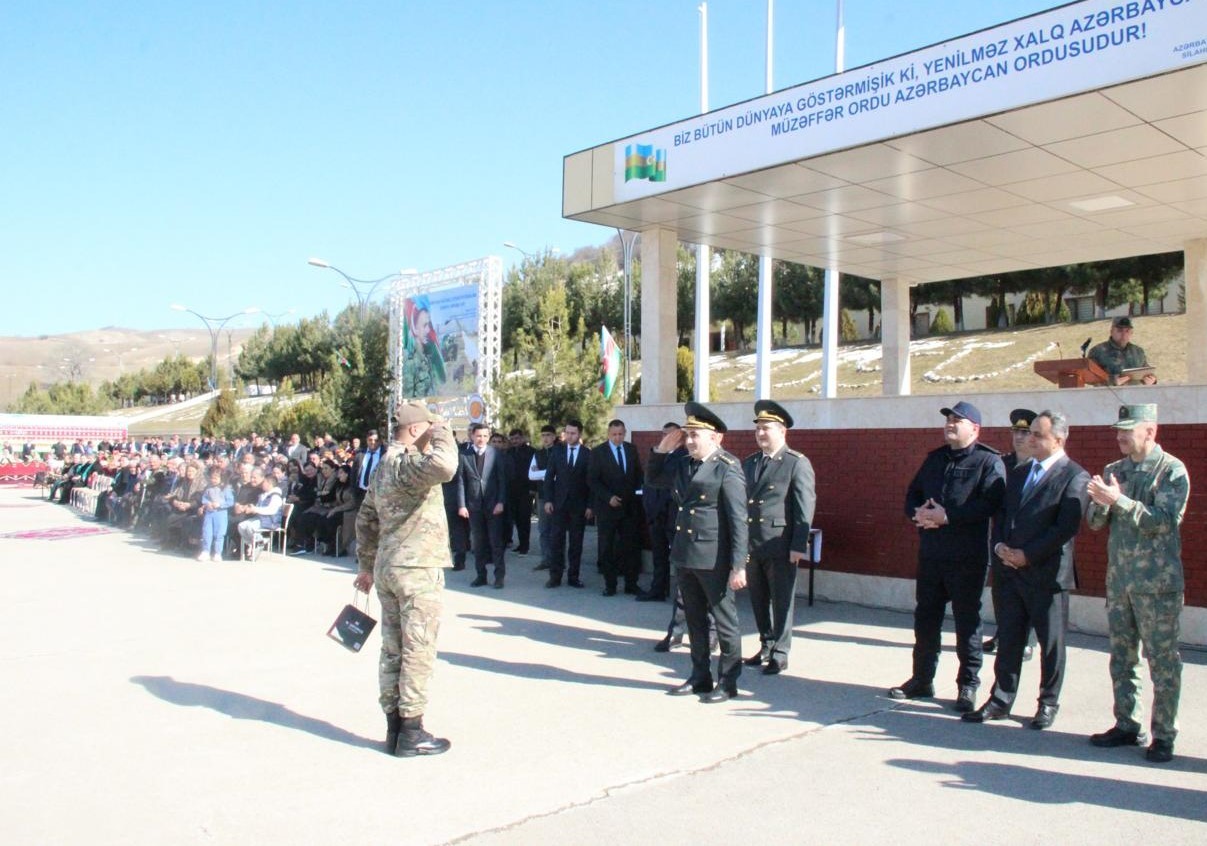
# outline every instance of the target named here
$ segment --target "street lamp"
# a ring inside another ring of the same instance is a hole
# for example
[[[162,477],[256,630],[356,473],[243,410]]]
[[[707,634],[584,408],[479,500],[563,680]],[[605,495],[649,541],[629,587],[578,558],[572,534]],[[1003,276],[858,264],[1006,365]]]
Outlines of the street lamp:
[[[535,262],[537,259],[537,254],[530,253],[521,248],[515,243],[511,241],[502,242],[504,247],[516,250],[522,254],[526,260]],[[560,249],[556,247],[545,249],[545,255],[556,255],[560,253]]]
[[[263,314],[269,321],[272,325],[275,332],[276,320],[280,318],[292,315],[296,312],[296,308],[291,308],[283,312],[274,314],[264,311]]]
[[[319,268],[332,270],[341,276],[344,281],[341,285],[352,290],[357,299],[358,305],[358,311],[363,321],[366,304],[371,300],[377,287],[383,282],[417,274],[416,269],[404,269],[373,280],[367,280],[352,277],[337,267],[320,258],[311,257],[307,263],[312,266]],[[362,293],[360,286],[369,286],[367,293]]]
[[[196,311],[179,304],[173,304],[169,307],[173,310],[191,313],[203,321],[211,337],[211,376],[210,380],[211,390],[216,390],[218,386],[217,365],[218,343],[219,334],[227,322],[242,315],[258,313],[261,309],[253,306],[222,318],[204,316]]]
[[[123,359],[123,354],[137,352],[139,348],[137,347],[131,347],[124,350],[119,349],[115,353],[117,357],[119,369],[119,375],[124,374]],[[107,348],[101,351],[108,354],[115,352],[112,350]]]

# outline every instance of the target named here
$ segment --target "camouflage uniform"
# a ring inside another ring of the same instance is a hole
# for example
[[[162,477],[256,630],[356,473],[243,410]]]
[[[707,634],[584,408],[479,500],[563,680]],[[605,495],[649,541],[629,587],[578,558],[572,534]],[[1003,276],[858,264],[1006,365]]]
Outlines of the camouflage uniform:
[[[1148,366],[1147,358],[1143,349],[1135,344],[1129,342],[1125,347],[1120,347],[1109,339],[1090,348],[1088,358],[1096,363],[1112,377],[1116,377],[1125,369]]]
[[[451,431],[442,426],[431,429],[430,449],[422,454],[414,447],[392,443],[372,478],[356,520],[359,571],[372,574],[382,608],[382,647],[379,667],[380,703],[387,714],[396,710],[403,719],[423,715],[427,701],[426,690],[434,665],[444,582],[443,568],[451,566],[447,523],[440,484],[452,478],[457,466],[457,447]]]
[[[1107,465],[1102,478],[1116,478],[1123,493],[1112,507],[1090,503],[1087,518],[1090,527],[1096,530],[1110,525],[1106,587],[1110,642],[1110,672],[1113,686],[1116,727],[1125,732],[1140,732],[1142,709],[1139,701],[1138,648],[1143,643],[1154,690],[1151,730],[1154,740],[1175,741],[1182,665],[1178,648],[1184,585],[1179,528],[1189,496],[1189,480],[1184,464],[1155,445],[1150,455],[1139,463],[1127,457]]]

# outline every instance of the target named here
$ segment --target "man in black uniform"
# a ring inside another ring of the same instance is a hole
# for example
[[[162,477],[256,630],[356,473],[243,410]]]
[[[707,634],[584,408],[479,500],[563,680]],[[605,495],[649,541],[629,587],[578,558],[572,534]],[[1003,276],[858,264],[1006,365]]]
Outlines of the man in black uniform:
[[[764,665],[764,675],[775,675],[787,668],[791,646],[797,566],[808,557],[811,525],[815,508],[815,476],[810,461],[801,453],[786,446],[786,431],[795,421],[781,405],[769,400],[758,400],[754,406],[755,437],[761,450],[746,458],[742,464],[747,486],[747,517],[750,548],[748,579],[752,609],[760,637],[760,651],[744,661],[749,666]]]
[[[980,624],[981,597],[988,567],[990,522],[1002,506],[1006,474],[998,451],[977,442],[981,426],[981,412],[973,405],[963,401],[943,410],[946,445],[929,453],[908,488],[904,512],[918,526],[920,539],[914,627],[913,671],[910,679],[888,691],[892,699],[932,698],[941,644],[941,631],[947,604],[951,604],[955,624],[959,665],[956,711],[973,711],[983,657]]]
[[[738,695],[737,680],[741,673],[740,632],[733,591],[745,588],[748,541],[745,507],[745,482],[739,461],[720,446],[727,427],[719,417],[700,403],[690,402],[684,407],[687,420],[682,430],[669,432],[652,452],[645,481],[648,487],[672,488],[678,507],[671,557],[682,593],[691,645],[692,671],[686,682],[667,692],[673,695],[703,694],[702,702],[720,703]],[[708,610],[714,614],[721,652],[715,689],[708,644]],[[672,460],[668,455],[685,443],[688,455]]]
[[[520,429],[512,429],[509,435],[509,447],[505,452],[508,474],[507,506],[506,511],[507,519],[504,533],[505,541],[510,543],[513,526],[517,543],[515,550],[516,555],[527,555],[529,551],[534,496],[531,490],[528,474],[534,451],[528,441],[528,435]]]
[[[665,601],[669,595],[670,577],[670,550],[673,536],[674,518],[676,510],[670,490],[653,488],[643,491],[642,504],[650,537],[652,558],[652,578],[649,589],[637,596],[637,601]],[[677,422],[668,422],[661,427],[663,435],[680,428]],[[668,647],[671,634],[668,632]]]

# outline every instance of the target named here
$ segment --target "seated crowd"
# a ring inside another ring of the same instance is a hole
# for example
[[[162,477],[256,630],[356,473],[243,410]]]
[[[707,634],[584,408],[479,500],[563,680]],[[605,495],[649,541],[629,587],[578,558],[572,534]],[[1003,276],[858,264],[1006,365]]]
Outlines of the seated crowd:
[[[281,543],[295,554],[319,550],[343,557],[354,537],[355,514],[363,494],[353,481],[365,455],[358,438],[338,443],[329,435],[316,439],[308,448],[295,433],[289,440],[262,437],[254,433],[248,439],[152,439],[139,443],[78,444],[69,450],[56,443],[47,459],[50,469],[43,480],[51,500],[70,505],[74,488],[97,489],[95,518],[149,536],[165,550],[184,552],[201,560],[253,560],[275,532],[286,531]],[[370,452],[377,449],[376,432],[369,433]],[[97,485],[100,476],[109,480]]]

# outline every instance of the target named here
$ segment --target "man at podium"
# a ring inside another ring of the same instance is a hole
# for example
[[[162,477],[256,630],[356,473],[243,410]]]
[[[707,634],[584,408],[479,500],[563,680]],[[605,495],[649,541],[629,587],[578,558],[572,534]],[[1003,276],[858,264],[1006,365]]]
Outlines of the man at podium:
[[[1120,316],[1113,320],[1109,340],[1100,343],[1089,350],[1088,357],[1107,372],[1110,385],[1120,385],[1141,383],[1147,385],[1156,384],[1157,378],[1149,366],[1145,352],[1142,348],[1130,342],[1134,326],[1128,316]]]

